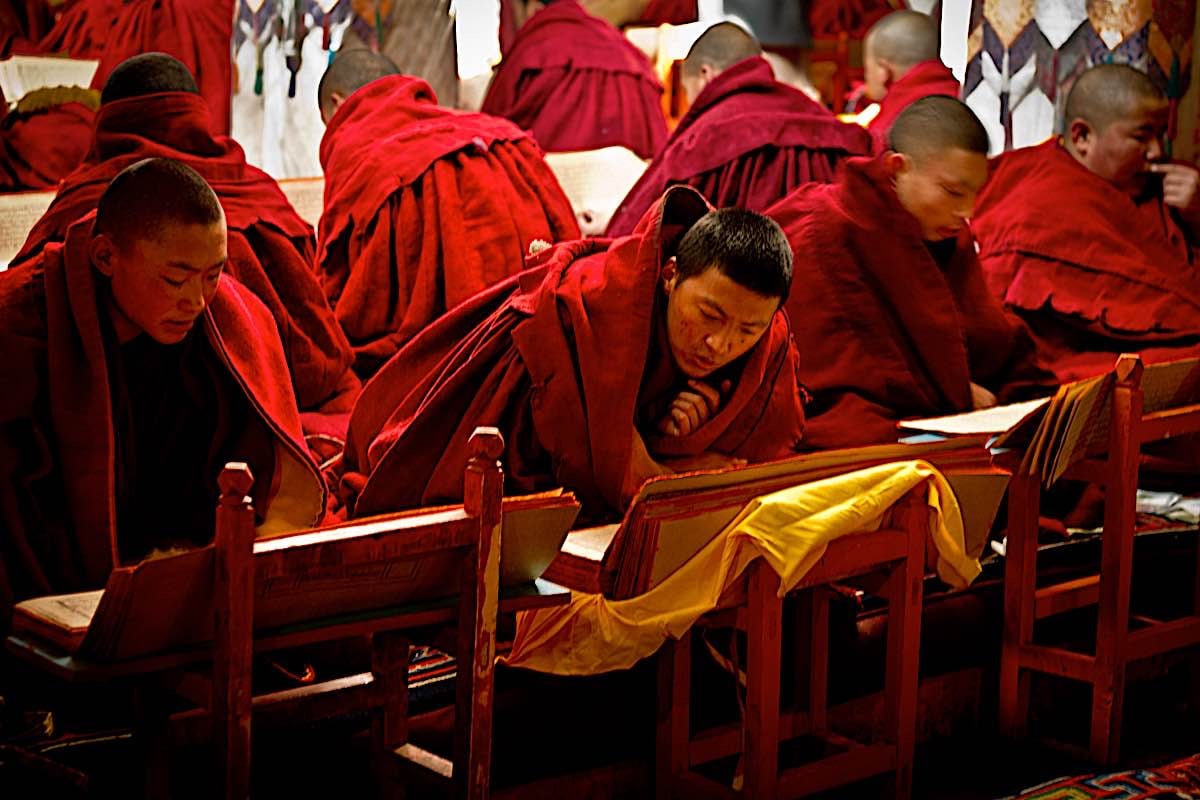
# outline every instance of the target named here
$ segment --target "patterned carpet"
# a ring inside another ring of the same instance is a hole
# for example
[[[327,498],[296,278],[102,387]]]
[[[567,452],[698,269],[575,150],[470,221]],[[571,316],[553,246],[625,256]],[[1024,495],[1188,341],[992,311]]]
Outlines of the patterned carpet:
[[[1106,800],[1140,800],[1152,798],[1185,798],[1200,799],[1200,753],[1158,768],[1139,769],[1096,775],[1089,775],[1055,779],[1024,791],[1004,800],[1088,800],[1102,797]]]

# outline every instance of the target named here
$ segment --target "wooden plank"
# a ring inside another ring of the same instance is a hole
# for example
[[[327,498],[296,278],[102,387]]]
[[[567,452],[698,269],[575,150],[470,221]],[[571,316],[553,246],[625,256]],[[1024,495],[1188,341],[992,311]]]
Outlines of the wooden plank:
[[[1032,640],[1034,618],[1038,520],[1040,509],[1040,479],[1035,475],[1019,472],[1014,474],[1009,486],[1008,525],[1004,577],[1004,612],[998,700],[998,724],[1001,734],[1013,738],[1022,738],[1027,730],[1029,697],[1029,676],[1023,672],[1021,652]]]
[[[780,798],[798,798],[825,791],[873,776],[892,771],[895,767],[895,747],[890,745],[868,745],[843,753],[830,756],[813,763],[785,770],[779,778],[778,792]]]
[[[761,800],[772,800],[777,796],[780,717],[781,644],[782,638],[782,601],[778,596],[779,578],[765,561],[760,559],[751,566],[748,587],[748,620],[746,672],[744,790],[745,796]]]
[[[1095,663],[1094,656],[1078,653],[1061,648],[1042,645],[1025,645],[1018,654],[1020,667],[1044,673],[1090,683],[1094,681]]]
[[[1095,574],[1037,589],[1035,593],[1035,619],[1041,619],[1087,606],[1096,604],[1099,596],[1100,575]]]
[[[1200,616],[1190,616],[1166,622],[1128,633],[1126,660],[1132,661],[1146,658],[1195,645],[1200,642]]]
[[[1150,442],[1195,432],[1200,429],[1200,404],[1173,408],[1144,414],[1139,425],[1139,437],[1141,441]]]
[[[667,641],[660,650],[658,657],[658,673],[656,729],[655,778],[655,796],[660,800],[669,798],[673,778],[689,769],[690,677],[692,635],[690,629],[677,641]],[[740,746],[740,728],[737,732]]]

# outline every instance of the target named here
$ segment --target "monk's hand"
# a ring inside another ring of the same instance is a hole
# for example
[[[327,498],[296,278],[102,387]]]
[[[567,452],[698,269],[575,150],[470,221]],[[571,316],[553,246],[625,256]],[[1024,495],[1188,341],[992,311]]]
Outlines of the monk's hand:
[[[995,407],[998,403],[996,396],[987,389],[971,381],[970,385],[973,409],[979,409]]]
[[[662,434],[672,436],[687,436],[699,429],[704,423],[718,412],[721,406],[722,397],[730,391],[731,383],[727,380],[722,382],[720,389],[715,388],[700,380],[688,379],[689,388],[680,392],[673,401],[667,413],[659,423],[658,430]]]
[[[1162,176],[1163,200],[1166,205],[1177,209],[1190,220],[1197,220],[1200,216],[1200,171],[1189,165],[1173,163],[1153,163],[1148,166],[1148,171]]]

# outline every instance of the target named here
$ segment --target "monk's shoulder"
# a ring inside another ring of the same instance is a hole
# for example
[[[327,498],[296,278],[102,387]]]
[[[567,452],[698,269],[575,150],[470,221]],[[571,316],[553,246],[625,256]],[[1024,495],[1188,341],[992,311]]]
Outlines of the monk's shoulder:
[[[0,272],[0,336],[7,340],[11,338],[46,340],[45,263],[48,254],[44,252],[32,260],[18,267]]]
[[[43,386],[47,368],[47,325],[43,260],[40,256],[34,262],[0,273],[0,354],[0,384],[7,388],[0,394],[0,423],[32,418]]]

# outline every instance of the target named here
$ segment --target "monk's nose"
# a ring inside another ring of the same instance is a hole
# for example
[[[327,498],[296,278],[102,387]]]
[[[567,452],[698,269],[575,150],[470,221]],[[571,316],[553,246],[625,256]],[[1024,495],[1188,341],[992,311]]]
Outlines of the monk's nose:
[[[189,281],[184,295],[181,299],[180,304],[181,309],[189,313],[196,314],[202,312],[206,304],[206,300],[203,288],[199,281]]]
[[[1164,151],[1160,140],[1156,137],[1150,141],[1147,147],[1146,158],[1149,161],[1156,161],[1163,157]]]

